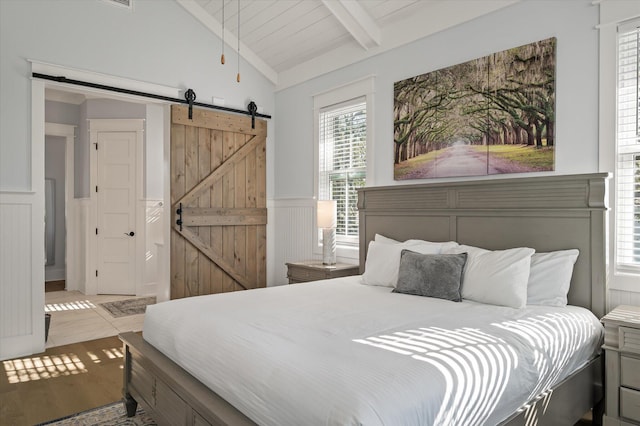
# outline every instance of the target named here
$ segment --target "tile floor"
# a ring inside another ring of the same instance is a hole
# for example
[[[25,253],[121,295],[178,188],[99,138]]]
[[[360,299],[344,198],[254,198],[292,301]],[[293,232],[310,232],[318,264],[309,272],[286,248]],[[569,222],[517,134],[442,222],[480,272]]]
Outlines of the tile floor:
[[[103,295],[88,296],[76,291],[56,291],[45,293],[45,312],[51,313],[51,320],[46,348],[97,339],[116,335],[126,331],[141,331],[145,314],[133,315],[117,318],[112,317],[110,313],[101,307],[99,303],[135,298],[135,296]]]

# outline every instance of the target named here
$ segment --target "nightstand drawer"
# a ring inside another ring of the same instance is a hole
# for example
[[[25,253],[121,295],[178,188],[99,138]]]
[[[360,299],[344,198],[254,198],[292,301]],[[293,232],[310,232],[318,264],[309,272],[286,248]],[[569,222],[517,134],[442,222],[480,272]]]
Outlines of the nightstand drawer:
[[[621,326],[619,329],[619,346],[621,351],[625,351],[640,354],[640,330],[636,328],[625,327]]]
[[[289,279],[297,281],[305,282],[323,279],[325,278],[324,272],[313,271],[306,269],[296,269],[295,271],[291,271],[288,275]]]
[[[620,375],[621,385],[624,386],[640,390],[640,358],[635,358],[627,356],[621,355],[620,359],[621,363]]]
[[[359,265],[339,263],[332,265],[325,265],[320,261],[304,261],[302,262],[292,262],[286,263],[287,268],[287,276],[290,284],[342,277],[359,274]]]
[[[620,388],[620,415],[625,418],[636,421],[640,421],[640,392],[625,388]]]

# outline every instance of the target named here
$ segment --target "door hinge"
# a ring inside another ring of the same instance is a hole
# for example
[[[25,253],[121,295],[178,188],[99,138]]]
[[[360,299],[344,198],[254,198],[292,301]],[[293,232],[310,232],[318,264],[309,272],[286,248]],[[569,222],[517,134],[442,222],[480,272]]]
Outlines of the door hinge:
[[[95,233],[97,236],[98,234],[98,228],[96,228]]]
[[[95,143],[95,149],[98,150],[98,143]]]
[[[98,187],[96,184],[95,191],[96,192],[98,192]]]
[[[95,273],[96,277],[98,277],[98,270],[96,270]]]

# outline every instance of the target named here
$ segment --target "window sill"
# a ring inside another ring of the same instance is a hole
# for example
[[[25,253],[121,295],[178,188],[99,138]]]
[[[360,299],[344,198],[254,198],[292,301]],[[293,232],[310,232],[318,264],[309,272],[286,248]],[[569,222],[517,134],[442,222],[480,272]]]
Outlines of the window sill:
[[[359,248],[356,246],[342,246],[338,245],[336,249],[336,258],[352,259],[359,260]]]
[[[617,272],[612,274],[609,283],[609,290],[613,290],[635,292],[640,292],[640,274],[624,273]]]
[[[337,260],[341,260],[347,263],[359,263],[359,248],[356,246],[341,245],[337,245],[336,250],[336,256]],[[314,250],[314,254],[321,257],[322,255],[322,245],[317,245]]]

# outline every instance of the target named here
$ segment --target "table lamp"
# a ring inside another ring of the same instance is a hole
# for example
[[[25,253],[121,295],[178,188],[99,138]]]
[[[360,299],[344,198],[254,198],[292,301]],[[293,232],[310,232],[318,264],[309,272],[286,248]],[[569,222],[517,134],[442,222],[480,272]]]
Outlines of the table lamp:
[[[337,220],[337,204],[335,200],[318,200],[317,205],[317,224],[318,228],[322,228],[323,238],[322,236],[323,248],[323,265],[336,265],[336,236],[335,231]]]

